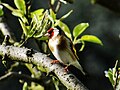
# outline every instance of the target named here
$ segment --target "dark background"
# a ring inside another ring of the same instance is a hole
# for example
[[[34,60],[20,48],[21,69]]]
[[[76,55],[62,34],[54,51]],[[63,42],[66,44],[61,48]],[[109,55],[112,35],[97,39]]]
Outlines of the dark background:
[[[73,13],[66,19],[64,21],[70,28],[72,33],[72,29],[78,24],[84,22],[89,23],[90,26],[87,29],[81,36],[86,34],[90,34],[95,35],[100,38],[104,45],[102,46],[90,43],[86,43],[86,45],[85,49],[81,52],[79,52],[77,53],[80,59],[80,62],[83,67],[87,73],[87,76],[82,76],[82,77],[78,75],[76,76],[91,90],[113,90],[110,82],[109,82],[108,78],[105,77],[104,71],[109,69],[110,68],[114,67],[116,60],[119,60],[120,58],[120,54],[119,56],[120,50],[120,12],[116,10],[117,8],[116,9],[112,9],[103,4],[101,5],[102,4],[98,2],[98,4],[91,4],[90,0],[74,0],[76,1],[72,4],[62,5],[57,17],[59,18],[71,10],[73,10]],[[5,16],[8,24],[18,38],[18,41],[20,36],[18,32],[21,31],[21,28],[17,28],[19,27],[19,23],[16,18],[12,16],[10,11],[6,10],[6,12]],[[10,78],[7,82],[7,85],[5,81],[4,82],[0,82],[0,90],[10,90],[21,90],[17,79],[13,80],[15,79]],[[32,10],[34,10],[40,8],[44,8],[48,9],[48,0],[33,0]],[[12,1],[14,0],[6,0],[6,2],[10,4],[11,6],[15,6],[14,5]],[[2,72],[6,69],[4,68],[0,68],[0,75],[2,75]],[[76,45],[76,47],[77,51],[78,51],[81,45]],[[111,7],[116,5],[114,2],[111,6]],[[108,0],[107,6],[108,5],[111,4]],[[119,11],[120,7],[118,7],[118,9]],[[100,0],[96,0],[98,1]],[[14,82],[14,86],[13,84]]]

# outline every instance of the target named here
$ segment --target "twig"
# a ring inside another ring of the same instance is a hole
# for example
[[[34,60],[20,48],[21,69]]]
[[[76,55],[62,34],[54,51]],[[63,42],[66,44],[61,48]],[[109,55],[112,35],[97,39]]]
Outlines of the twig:
[[[13,43],[16,41],[14,34],[13,34],[7,24],[6,22],[5,24],[5,20],[4,17],[0,17],[0,31],[4,34],[2,35],[7,36],[7,34],[10,38],[10,42]]]
[[[116,90],[118,83],[119,71],[117,67],[116,69],[116,79],[114,85],[114,90]]]
[[[60,10],[61,4],[60,0],[59,2],[58,0],[57,5],[55,9],[55,13],[56,13]]]
[[[64,85],[68,88],[66,89],[75,90],[88,90],[73,74],[69,72],[65,72],[64,67],[62,65],[58,64],[51,64],[51,60],[53,59],[51,59],[44,54],[33,50],[31,53],[32,54],[28,56],[27,53],[27,52],[31,50],[26,48],[22,48],[11,46],[6,46],[0,45],[0,56],[5,56],[9,59],[7,60],[11,60],[21,62],[31,63],[39,66],[43,68],[44,68],[47,73],[52,72],[56,73],[55,74],[63,84]]]
[[[32,78],[31,76],[24,74],[22,74],[18,72],[8,72],[8,73],[0,77],[0,81],[4,80],[10,77],[13,77],[18,78],[22,80],[28,81],[32,81],[37,83],[39,83],[37,82],[42,83],[42,80],[39,78]]]
[[[51,4],[51,0],[48,0],[49,7],[55,12],[53,5]]]
[[[57,13],[60,9],[61,5],[61,1],[60,0],[56,1],[57,5],[54,4],[54,5],[51,4],[51,0],[49,0],[49,5],[51,9],[52,9],[54,13]]]

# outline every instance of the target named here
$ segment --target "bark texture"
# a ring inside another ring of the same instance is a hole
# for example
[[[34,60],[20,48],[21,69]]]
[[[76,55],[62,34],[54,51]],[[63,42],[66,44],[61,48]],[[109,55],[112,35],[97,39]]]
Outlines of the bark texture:
[[[73,74],[69,72],[65,72],[64,67],[62,65],[58,64],[51,64],[52,59],[48,57],[48,56],[44,54],[31,49],[25,48],[21,48],[12,46],[8,46],[0,45],[0,56],[1,56],[5,59],[6,57],[6,60],[11,60],[21,62],[31,63],[41,67],[44,68],[44,69],[47,73],[52,72],[56,73],[55,74],[59,79],[67,88],[67,89],[74,90],[88,90]]]

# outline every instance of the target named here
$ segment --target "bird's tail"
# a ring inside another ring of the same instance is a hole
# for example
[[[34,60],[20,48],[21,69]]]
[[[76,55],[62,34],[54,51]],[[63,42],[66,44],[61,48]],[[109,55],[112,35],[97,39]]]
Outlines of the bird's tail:
[[[85,76],[87,74],[84,72],[82,67],[77,60],[73,63],[72,64],[72,65],[79,69]]]

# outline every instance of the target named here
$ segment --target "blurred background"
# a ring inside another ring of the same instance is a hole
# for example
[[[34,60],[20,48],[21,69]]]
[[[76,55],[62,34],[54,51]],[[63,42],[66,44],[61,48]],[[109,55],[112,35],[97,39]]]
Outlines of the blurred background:
[[[78,24],[83,22],[88,23],[89,23],[90,26],[87,29],[81,36],[87,34],[95,35],[103,42],[103,46],[98,45],[90,43],[86,43],[86,47],[85,48],[82,52],[78,52],[78,49],[79,51],[81,45],[76,45],[77,53],[80,59],[80,62],[87,74],[87,76],[82,76],[77,75],[77,76],[85,85],[87,87],[91,90],[113,90],[111,84],[108,79],[108,78],[105,77],[104,71],[114,67],[116,60],[120,60],[120,14],[120,6],[118,8],[117,5],[120,5],[120,2],[119,0],[113,0],[115,2],[110,2],[111,0],[105,0],[107,2],[103,2],[105,1],[103,0],[96,0],[96,4],[92,4],[90,0],[75,0],[73,4],[62,5],[57,17],[59,18],[71,10],[73,10],[73,12],[68,18],[63,21],[68,25],[72,33],[73,28]],[[19,40],[21,28],[19,27],[19,23],[15,17],[11,15],[11,13],[10,11],[6,9],[5,17],[9,26],[13,31],[14,32],[18,32],[15,34],[18,39]],[[3,90],[8,90],[7,86],[8,88],[9,86],[9,90],[21,90],[19,85],[18,84],[17,80],[12,80],[14,79],[10,79],[8,84],[4,84],[4,82],[0,82],[0,89]],[[32,7],[33,10],[41,8],[45,8],[48,9],[48,0],[33,0]],[[13,0],[3,0],[7,3],[14,7]],[[0,68],[0,73],[2,76],[2,70],[3,72],[5,68]],[[14,84],[9,82],[14,82]]]

